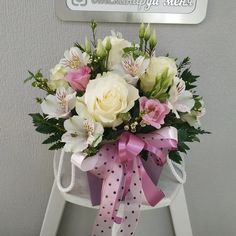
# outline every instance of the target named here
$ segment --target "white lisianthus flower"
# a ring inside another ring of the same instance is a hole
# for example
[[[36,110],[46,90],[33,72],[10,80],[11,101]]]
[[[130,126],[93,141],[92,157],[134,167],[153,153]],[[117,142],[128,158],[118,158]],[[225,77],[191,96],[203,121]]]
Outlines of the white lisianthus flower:
[[[113,67],[113,71],[123,76],[128,83],[134,85],[135,87],[139,79],[145,72],[149,64],[150,60],[145,58],[146,57],[140,56],[134,60],[133,56],[129,55],[121,59],[123,60],[121,62],[121,63],[116,65]]]
[[[107,41],[109,38],[112,46],[110,52],[109,50],[108,65],[109,70],[112,70],[112,67],[117,64],[121,63],[122,58],[123,54],[123,49],[131,46],[131,43],[128,41],[122,38],[119,38],[115,36],[107,36],[102,42],[103,46],[105,47],[107,43]]]
[[[189,91],[185,90],[185,82],[177,77],[175,77],[174,80],[172,87],[170,88],[168,102],[169,107],[176,116],[178,118],[180,117],[178,113],[178,112],[187,113],[185,112],[190,113],[190,112],[193,107],[195,103],[194,99],[193,98],[193,94]]]
[[[121,113],[125,113],[129,111],[133,107],[135,102],[139,97],[139,91],[133,86],[127,83],[120,75],[110,72],[103,74],[92,80],[88,83],[86,91],[84,95],[84,103],[86,104],[88,111],[93,117],[97,121],[102,123],[104,127],[116,127],[122,123],[122,119],[117,116]]]
[[[86,52],[82,52],[78,47],[73,47],[69,49],[71,50],[66,50],[64,54],[64,58],[60,60],[59,64],[63,65],[66,69],[68,71],[77,69],[88,64],[90,60],[89,56]]]
[[[68,117],[72,109],[74,109],[76,101],[76,92],[70,88],[66,89],[63,87],[56,89],[56,94],[54,95],[48,95],[44,100],[41,105],[41,110],[42,108],[43,113],[47,115],[47,118],[56,118],[56,119]]]
[[[102,141],[102,138],[104,130],[103,126],[101,124],[90,119],[85,119],[81,118],[78,116],[73,116],[64,122],[64,128],[65,128],[67,132],[62,136],[62,140],[65,144],[64,149],[67,152],[71,152],[76,153],[84,151],[89,145],[95,147]]]
[[[66,70],[64,66],[60,64],[57,64],[54,68],[50,70],[50,80],[48,81],[48,85],[50,89],[55,90],[60,87],[63,87],[68,88],[68,84],[67,81],[64,80],[64,78],[66,74]]]
[[[176,75],[177,77],[177,68],[175,60],[171,58],[167,57],[152,57],[151,59],[148,67],[145,74],[141,77],[141,87],[145,92],[150,91],[151,91],[154,85],[155,85],[156,79],[159,76],[167,70],[168,70],[168,77],[170,76],[174,78]]]

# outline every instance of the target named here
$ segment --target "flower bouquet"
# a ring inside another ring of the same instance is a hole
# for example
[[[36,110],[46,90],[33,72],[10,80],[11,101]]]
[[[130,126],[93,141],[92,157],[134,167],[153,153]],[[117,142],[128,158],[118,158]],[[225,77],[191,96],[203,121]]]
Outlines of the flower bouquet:
[[[208,133],[200,128],[200,118],[205,112],[203,100],[195,91],[197,77],[190,72],[190,61],[188,57],[181,62],[168,56],[155,56],[157,41],[156,35],[149,25],[141,24],[139,31],[139,43],[132,43],[124,39],[120,33],[112,32],[112,36],[106,36],[103,40],[96,38],[96,23],[91,21],[92,40],[85,39],[84,45],[77,43],[64,53],[64,58],[53,68],[49,79],[44,78],[40,71],[30,74],[26,81],[32,80],[32,86],[43,90],[47,93],[45,98],[35,98],[42,108],[42,114],[30,114],[38,132],[49,135],[43,144],[50,144],[50,150],[62,149],[66,152],[72,153],[71,161],[77,167],[93,176],[89,183],[92,190],[98,179],[102,183],[99,201],[100,208],[97,216],[92,235],[111,235],[112,223],[121,224],[117,235],[133,235],[138,222],[141,204],[145,203],[154,206],[164,197],[164,193],[157,185],[158,178],[153,177],[152,172],[159,172],[168,159],[179,164],[182,160],[181,153],[186,153],[189,148],[187,142],[199,141],[198,135]],[[124,216],[118,216],[117,212],[121,202],[124,202]]]

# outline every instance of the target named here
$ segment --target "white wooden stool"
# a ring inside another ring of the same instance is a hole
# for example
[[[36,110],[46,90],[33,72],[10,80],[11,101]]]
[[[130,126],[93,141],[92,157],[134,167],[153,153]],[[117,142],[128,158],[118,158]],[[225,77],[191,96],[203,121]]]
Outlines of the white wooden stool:
[[[162,190],[165,194],[165,198],[160,201],[154,208],[143,204],[141,210],[148,210],[152,209],[165,207],[169,207],[174,228],[175,234],[177,236],[192,236],[192,232],[183,185],[184,180],[181,179],[177,174],[174,169],[172,162],[168,158],[168,164],[170,165],[165,165],[160,178],[158,185]],[[91,203],[89,193],[88,186],[86,182],[86,174],[78,169],[76,169],[75,181],[79,179],[83,178],[83,181],[81,181],[76,182],[76,186],[73,190],[68,193],[62,192],[58,189],[57,181],[55,179],[52,189],[48,203],[45,215],[40,234],[40,236],[56,236],[57,232],[64,209],[66,201],[72,203],[82,206],[96,209],[97,207],[93,207]],[[113,227],[113,233],[115,236],[116,228],[117,227]],[[181,166],[176,166],[179,167],[181,170]],[[84,183],[80,186],[81,182]],[[185,176],[182,178],[185,179]]]

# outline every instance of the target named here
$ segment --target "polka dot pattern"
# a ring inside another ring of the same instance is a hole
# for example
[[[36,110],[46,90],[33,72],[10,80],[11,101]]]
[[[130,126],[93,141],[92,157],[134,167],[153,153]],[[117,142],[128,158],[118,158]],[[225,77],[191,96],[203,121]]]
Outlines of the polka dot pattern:
[[[119,207],[120,202],[118,200],[122,198],[123,194],[122,186],[124,181],[123,176],[123,167],[119,163],[115,161],[116,159],[116,150],[117,150],[116,146],[108,144],[98,153],[99,157],[97,167],[91,172],[100,178],[102,177],[104,179],[103,181],[101,201],[100,207],[94,226],[92,235],[101,236],[108,236],[112,235],[112,227],[114,222],[121,223],[122,219],[116,215],[116,211]]]
[[[117,236],[123,236],[134,235],[134,233],[138,224],[138,220],[140,215],[140,210],[139,206],[141,206],[143,197],[142,192],[142,184],[140,180],[140,176],[139,172],[140,170],[137,163],[138,158],[136,158],[135,160],[134,158],[132,169],[132,170],[136,173],[132,175],[132,178],[130,184],[130,191],[128,191],[125,197],[124,206],[124,216],[122,224],[121,224],[117,233]],[[140,193],[141,190],[141,195]]]
[[[151,186],[152,196],[156,197],[155,203],[160,200],[163,194],[160,189],[153,190],[157,187],[152,182],[145,170],[139,156],[129,156],[121,158],[118,154],[118,144],[116,143],[104,145],[103,147],[97,154],[99,158],[95,168],[91,172],[95,175],[103,180],[101,199],[99,211],[93,229],[93,236],[112,236],[112,228],[114,223],[120,224],[117,236],[123,236],[134,235],[139,219],[142,201],[148,200],[150,205],[154,204],[148,198],[150,191],[149,186]],[[138,137],[143,140],[145,144],[145,148],[150,154],[149,158],[152,158],[157,165],[162,165],[166,162],[166,157],[169,151],[175,149],[177,141],[163,138],[160,134],[151,135],[149,133]],[[117,215],[121,201],[124,205],[124,210],[122,218]],[[146,187],[144,183],[149,183]]]

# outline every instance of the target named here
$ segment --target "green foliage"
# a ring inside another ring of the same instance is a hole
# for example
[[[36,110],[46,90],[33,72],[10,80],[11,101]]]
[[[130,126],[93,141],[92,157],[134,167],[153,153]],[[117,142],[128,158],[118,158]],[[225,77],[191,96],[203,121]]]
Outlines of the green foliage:
[[[211,133],[206,131],[199,128],[195,128],[191,126],[187,123],[186,122],[182,122],[180,123],[172,124],[172,126],[176,127],[178,131],[178,149],[175,151],[171,151],[169,154],[170,159],[178,163],[182,162],[181,153],[185,153],[186,154],[188,150],[190,150],[189,146],[185,143],[196,142],[194,141],[200,142],[198,135],[205,134],[209,134]]]
[[[181,63],[180,61],[180,64],[178,65],[178,69],[179,75],[181,73],[182,69],[183,69],[190,65],[191,63],[190,59],[191,58],[187,57],[186,58],[185,57]],[[167,54],[167,58],[169,55],[170,54]]]
[[[49,94],[54,94],[55,92],[49,88],[48,83],[48,79],[44,78],[42,72],[41,74],[41,70],[39,70],[35,73],[34,73],[30,71],[28,71],[29,75],[29,77],[28,77],[24,80],[24,84],[25,83],[29,81],[32,81],[32,86],[34,87],[38,87],[38,88],[43,90],[47,92]]]
[[[190,69],[191,62],[189,57],[185,57],[182,62],[181,61],[178,67],[178,71],[180,79],[181,77],[185,82],[186,86],[186,90],[190,90],[195,88],[196,86],[195,84],[199,76],[195,75],[193,75]]]
[[[104,129],[103,140],[108,141],[114,141],[118,139],[118,137],[122,134],[123,130],[124,132],[123,125],[121,125],[115,128],[117,129],[115,130],[111,128],[106,128]]]
[[[135,46],[131,46],[133,47],[127,47],[123,49],[124,54],[122,55],[125,56],[132,55],[134,58],[135,59],[139,57],[139,56],[148,57],[148,54],[146,52],[142,51],[138,48]]]
[[[181,77],[185,82],[187,91],[188,90],[190,90],[196,87],[196,85],[194,84],[197,80],[200,77],[196,75],[193,75],[191,71],[189,70],[191,69],[185,69],[181,75]]]
[[[62,148],[64,145],[65,144],[60,141],[61,139],[61,137],[65,132],[63,125],[64,120],[62,119],[56,120],[58,119],[48,119],[44,116],[38,113],[34,113],[36,114],[29,114],[32,118],[33,119],[33,123],[36,128],[35,130],[40,133],[50,135],[47,139],[43,141],[43,144],[52,144],[49,149],[50,150],[54,150]]]
[[[88,157],[90,157],[96,155],[99,150],[99,146],[95,147],[93,147],[91,146],[82,152]]]
[[[81,44],[77,42],[76,43],[75,41],[74,46],[79,48],[82,52],[85,52],[85,50]]]

